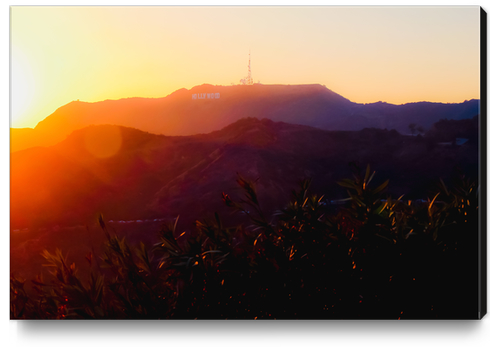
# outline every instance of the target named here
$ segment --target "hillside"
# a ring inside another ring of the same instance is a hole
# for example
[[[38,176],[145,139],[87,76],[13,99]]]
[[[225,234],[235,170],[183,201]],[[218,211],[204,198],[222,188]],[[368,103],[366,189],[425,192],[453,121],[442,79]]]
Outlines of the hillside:
[[[74,132],[65,140],[54,146],[32,148],[11,154],[11,229],[55,225],[74,225],[92,223],[100,212],[108,219],[134,219],[173,218],[180,214],[183,221],[193,221],[205,212],[225,211],[220,192],[235,193],[237,173],[249,179],[257,180],[257,190],[268,212],[274,212],[302,178],[313,178],[313,190],[326,193],[328,199],[345,198],[344,191],[335,182],[350,175],[349,162],[356,162],[363,166],[369,164],[379,172],[379,180],[390,176],[390,192],[415,198],[427,198],[419,195],[440,177],[449,178],[456,166],[476,175],[478,154],[476,145],[469,144],[455,148],[436,146],[430,149],[422,137],[403,136],[393,130],[367,129],[353,132],[327,131],[299,125],[248,118],[234,123],[218,131],[203,135],[175,137],[156,135],[130,128],[107,125],[88,127]],[[120,145],[114,155],[105,157],[90,148],[102,149],[116,133]],[[98,142],[91,144],[90,139],[96,138]]]
[[[225,192],[237,202],[244,196],[237,184],[237,173],[255,183],[261,207],[270,219],[289,200],[292,190],[298,188],[301,179],[312,178],[311,191],[324,195],[325,208],[333,214],[339,206],[329,202],[347,197],[345,189],[336,182],[352,175],[350,162],[355,162],[362,168],[369,164],[377,172],[372,184],[380,184],[389,178],[388,194],[396,198],[403,194],[405,199],[426,199],[435,195],[433,190],[441,176],[447,183],[458,169],[475,178],[478,168],[478,143],[470,141],[460,146],[442,146],[420,136],[403,136],[394,130],[368,129],[357,131],[327,131],[305,126],[254,118],[245,118],[212,133],[190,136],[172,136],[156,135],[131,128],[108,125],[91,126],[75,131],[55,146],[32,148],[11,153],[10,218],[11,270],[30,278],[41,271],[44,260],[40,254],[45,248],[51,251],[61,247],[77,264],[84,263],[87,253],[99,250],[104,241],[104,235],[94,224],[101,212],[111,229],[135,244],[142,241],[150,245],[158,241],[156,237],[163,221],[173,221],[179,215],[178,232],[194,230],[194,221],[214,218],[214,212],[218,212],[224,225],[236,225],[245,221],[244,214],[235,214],[223,203],[221,194]]]
[[[205,84],[189,89],[181,89],[163,98],[131,98],[116,100],[107,100],[93,103],[74,101],[61,107],[38,124],[33,130],[19,129],[11,129],[11,152],[36,146],[48,146],[53,145],[66,138],[72,131],[83,128],[89,125],[110,124],[134,128],[152,133],[172,136],[181,135],[191,135],[218,130],[244,117],[267,118],[272,120],[310,126],[327,130],[359,130],[368,127],[395,129],[401,133],[407,133],[409,123],[415,123],[427,129],[440,119],[458,119],[471,118],[479,113],[479,100],[472,100],[457,104],[449,104],[422,102],[400,105],[394,105],[380,102],[371,104],[360,104],[354,103],[321,85],[260,85],[216,86]]]

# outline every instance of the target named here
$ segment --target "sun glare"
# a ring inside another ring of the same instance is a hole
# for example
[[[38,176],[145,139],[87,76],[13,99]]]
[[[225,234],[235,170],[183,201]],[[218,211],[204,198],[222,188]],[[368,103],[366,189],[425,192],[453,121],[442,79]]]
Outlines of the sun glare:
[[[33,100],[35,92],[35,82],[31,67],[27,57],[20,50],[15,47],[12,48],[11,65],[11,125],[17,128],[28,121],[27,117],[29,113],[29,109],[30,105]]]

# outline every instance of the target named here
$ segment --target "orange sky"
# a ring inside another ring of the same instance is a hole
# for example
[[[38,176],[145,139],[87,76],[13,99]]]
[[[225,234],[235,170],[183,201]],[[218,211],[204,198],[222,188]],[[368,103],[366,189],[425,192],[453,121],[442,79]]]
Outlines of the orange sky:
[[[205,83],[224,85],[236,84],[247,74],[248,52],[252,51],[252,77],[264,84],[296,84],[319,83],[355,102],[363,103],[384,101],[397,104],[416,101],[457,102],[480,97],[479,24],[479,7],[468,7],[11,7],[11,127],[33,127],[59,107],[76,99],[91,102],[129,97],[163,97],[180,88],[188,88]]]

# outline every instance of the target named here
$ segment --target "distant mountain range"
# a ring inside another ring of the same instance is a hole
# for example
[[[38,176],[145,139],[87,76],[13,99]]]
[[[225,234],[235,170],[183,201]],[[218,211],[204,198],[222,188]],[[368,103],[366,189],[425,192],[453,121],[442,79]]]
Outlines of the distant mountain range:
[[[218,130],[244,117],[266,118],[271,120],[309,126],[326,130],[359,130],[367,128],[395,129],[401,133],[409,133],[408,126],[411,122],[427,129],[440,119],[467,119],[479,114],[479,100],[472,100],[457,104],[450,104],[423,102],[396,105],[380,102],[368,104],[354,103],[321,85],[261,85],[216,86],[205,84],[189,89],[180,89],[164,98],[132,98],[91,103],[75,101],[58,108],[55,112],[37,124],[36,128],[11,129],[11,152],[37,146],[49,146],[60,142],[75,130],[91,125],[108,124],[130,127],[155,134],[162,134],[170,136],[200,134]]]
[[[447,179],[456,166],[471,174],[476,174],[478,167],[478,143],[470,143],[460,146],[428,146],[427,140],[422,137],[400,135],[396,130],[368,129],[357,131],[328,131],[306,126],[255,118],[244,118],[217,131],[193,136],[167,136],[153,134],[132,128],[109,125],[93,125],[75,131],[64,140],[50,147],[37,147],[11,153],[11,228],[93,223],[100,212],[107,220],[163,218],[174,218],[180,214],[182,223],[190,223],[216,211],[227,215],[229,211],[221,200],[221,193],[225,192],[238,199],[241,193],[236,184],[237,173],[248,179],[256,180],[257,192],[265,210],[270,213],[282,207],[302,178],[313,178],[313,191],[326,195],[324,200],[344,198],[347,193],[335,182],[352,175],[348,163],[357,162],[362,169],[368,164],[378,172],[374,184],[390,179],[389,190],[395,197],[405,193],[407,198],[425,198],[440,177]],[[92,150],[109,148],[116,142],[114,155],[99,155]],[[65,107],[93,106],[98,104],[73,103]],[[116,103],[138,101],[130,99]],[[323,87],[311,87],[318,90]]]

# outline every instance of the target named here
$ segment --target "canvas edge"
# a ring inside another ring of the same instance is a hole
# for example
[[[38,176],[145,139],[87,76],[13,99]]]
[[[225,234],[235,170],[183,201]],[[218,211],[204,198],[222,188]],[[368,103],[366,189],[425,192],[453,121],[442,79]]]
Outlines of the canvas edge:
[[[487,133],[487,90],[486,86],[487,80],[487,17],[486,11],[480,6],[480,90],[481,92],[480,99],[480,167],[479,178],[480,182],[479,186],[480,190],[479,199],[480,228],[479,233],[479,258],[478,313],[478,319],[482,319],[487,314],[487,220],[486,212],[487,206],[486,200],[487,198],[487,165],[486,154],[487,141],[486,137]]]

